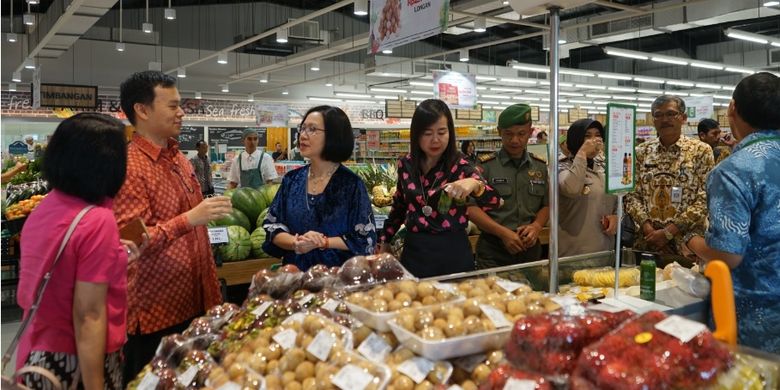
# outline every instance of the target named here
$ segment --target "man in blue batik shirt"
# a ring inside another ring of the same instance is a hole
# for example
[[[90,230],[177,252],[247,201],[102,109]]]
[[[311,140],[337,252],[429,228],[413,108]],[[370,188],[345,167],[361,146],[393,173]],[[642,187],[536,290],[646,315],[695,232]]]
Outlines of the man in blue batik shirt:
[[[738,340],[740,344],[780,354],[780,108],[780,78],[770,73],[757,73],[742,80],[735,89],[728,110],[729,121],[734,134],[739,141],[730,157],[722,162],[710,173],[707,183],[709,226],[705,239],[700,236],[686,237],[687,247],[703,260],[719,259],[726,262],[732,271],[738,326]]]

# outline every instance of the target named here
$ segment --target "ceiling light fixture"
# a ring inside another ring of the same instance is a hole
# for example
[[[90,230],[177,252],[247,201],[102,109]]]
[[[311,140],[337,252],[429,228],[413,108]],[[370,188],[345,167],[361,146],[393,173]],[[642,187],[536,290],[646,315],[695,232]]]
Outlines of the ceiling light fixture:
[[[574,86],[577,88],[592,89],[606,90],[606,86],[601,85],[583,84],[575,84]]]
[[[631,80],[632,78],[633,77],[624,75],[604,74],[598,74],[599,79],[600,78],[610,79],[621,80]]]
[[[486,18],[482,16],[481,17],[477,17],[474,21],[474,30],[472,31],[476,32],[481,33],[486,31]]]
[[[494,81],[498,80],[494,77],[477,75],[475,77],[477,81],[486,81],[484,82],[490,81]]]
[[[345,93],[340,92],[336,92],[334,96],[353,98],[371,98],[371,96],[366,94]]]
[[[269,82],[269,75],[266,73],[262,73],[259,78],[259,82],[264,84]]]
[[[408,91],[406,90],[400,89],[380,88],[376,88],[372,87],[371,89],[370,87],[370,91],[375,92],[395,93],[408,93]]]
[[[505,78],[501,78],[502,83],[503,82],[519,84],[534,85],[538,84],[536,83],[538,82],[534,80],[524,79]]]
[[[20,71],[16,71],[12,73],[12,81],[17,82],[21,82],[22,80]]]
[[[714,64],[697,62],[692,62],[691,61],[690,66],[698,68],[710,69],[717,70],[723,70],[724,68],[723,66]]]
[[[345,100],[346,103],[361,104],[373,104],[377,103],[375,101],[363,100],[350,100],[349,99]]]
[[[606,54],[610,55],[617,56],[634,59],[644,60],[648,60],[649,58],[648,56],[640,54],[633,52],[623,50],[609,47],[604,48]]]
[[[496,87],[490,87],[491,92],[492,91],[505,92],[510,92],[521,93],[524,91],[521,89],[516,88]]]
[[[284,95],[289,95],[289,90],[286,88],[282,90],[281,94]]]
[[[176,10],[172,8],[171,4],[171,0],[168,1],[168,6],[164,11],[164,15],[165,19],[170,20],[175,20],[176,18]]]
[[[254,95],[250,93],[250,94],[247,95],[247,101],[250,102],[254,102]]]
[[[433,87],[433,83],[425,82],[414,81],[410,81],[409,84],[409,85],[416,86]]]
[[[218,55],[217,63],[223,65],[228,63],[228,56],[226,52],[220,52]]]
[[[638,82],[642,82],[660,84],[664,84],[665,80],[661,79],[653,78],[637,77],[633,77],[633,80]]]
[[[41,2],[38,0],[27,0],[27,3],[31,5],[37,5]]]
[[[652,61],[657,62],[670,64],[679,65],[686,65],[686,66],[690,63],[687,61],[677,59],[664,57],[655,56],[651,58]]]
[[[427,91],[414,90],[410,91],[411,94],[426,95],[433,95],[435,94],[431,91]]]
[[[35,69],[35,64],[34,60],[30,59],[26,59],[23,63],[23,67],[26,69]]]
[[[581,97],[585,95],[582,93],[570,92],[566,92],[562,91],[558,93],[561,96],[568,96]]]
[[[696,84],[692,82],[673,80],[667,80],[666,83],[668,85],[680,86],[685,87],[692,87]]]
[[[311,101],[315,101],[339,103],[344,101],[341,99],[330,98],[324,97],[320,97],[310,96],[306,98]]]
[[[332,80],[328,79],[325,84],[326,87],[332,87],[334,85]]]
[[[512,65],[513,69],[525,71],[529,72],[548,73],[551,71],[548,67],[526,64],[521,64],[517,63]]]
[[[195,92],[194,96],[196,100],[197,99],[202,99],[202,93],[200,92]]]
[[[120,52],[124,52],[126,48],[126,47],[125,43],[121,42],[117,42],[115,46],[116,51]]]
[[[763,3],[763,7],[771,7],[780,5],[780,1],[768,1]]]
[[[738,67],[728,67],[728,66],[724,69],[727,71],[738,73],[747,74],[755,74],[756,72],[750,69]]]
[[[623,92],[628,92],[633,93],[637,90],[633,88],[615,87],[607,87],[607,90]]]
[[[8,33],[7,36],[7,41],[12,43],[17,42],[18,38],[17,34],[15,33]]]
[[[35,15],[30,12],[28,12],[23,15],[23,24],[30,26],[34,25],[35,23]]]
[[[570,69],[560,69],[559,73],[562,74],[578,76],[589,77],[595,77],[595,74],[591,72],[582,71]]]
[[[393,100],[398,99],[398,96],[382,95],[373,95],[373,98],[376,99],[388,99]]]
[[[316,60],[312,62],[310,66],[310,70],[315,71],[319,71],[320,69],[320,61],[318,60]]]
[[[354,9],[353,14],[359,16],[364,16],[368,14],[368,1],[366,0],[355,0],[354,3]]]
[[[638,94],[639,93],[656,95],[660,95],[664,94],[664,91],[660,90],[653,90],[641,89],[637,89]]]
[[[716,84],[702,83],[696,83],[696,87],[700,88],[713,89],[721,89],[721,86]]]
[[[762,44],[768,44],[769,40],[764,37],[760,35],[741,31],[732,29],[726,29],[725,32],[727,37]]]
[[[393,53],[393,50],[391,49],[385,49],[381,51],[383,52],[381,53],[388,55]]]
[[[276,42],[281,43],[287,43],[288,41],[288,32],[287,28],[281,28],[276,34]]]
[[[229,93],[229,85],[227,84],[222,84],[221,87],[221,92],[225,93]]]
[[[484,94],[479,96],[481,97],[495,99],[505,99],[507,100],[512,98],[510,96],[502,95],[492,95]]]
[[[149,34],[153,32],[153,27],[152,23],[149,23],[149,0],[146,0],[145,5],[145,21],[142,25],[142,31]]]
[[[14,83],[9,83],[8,86],[8,91],[13,92],[14,92],[18,89],[16,89],[16,84]]]
[[[459,52],[459,61],[462,62],[468,62],[469,60],[469,53],[468,49],[461,49]]]
[[[607,99],[611,99],[614,97],[610,95],[592,94],[587,94],[586,97],[595,98]]]
[[[186,69],[182,67],[181,67],[177,69],[177,77],[180,78],[185,78],[187,77],[186,73]]]

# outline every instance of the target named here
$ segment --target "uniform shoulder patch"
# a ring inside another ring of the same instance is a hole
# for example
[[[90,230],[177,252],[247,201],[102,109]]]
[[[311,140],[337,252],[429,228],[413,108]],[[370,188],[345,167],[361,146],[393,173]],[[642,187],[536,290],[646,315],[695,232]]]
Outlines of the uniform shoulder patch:
[[[534,159],[545,164],[547,164],[547,161],[536,155],[532,153],[529,153],[530,157]]]
[[[497,158],[497,153],[495,152],[491,152],[491,153],[479,155],[478,158],[478,159],[480,163],[484,163],[495,159]]]

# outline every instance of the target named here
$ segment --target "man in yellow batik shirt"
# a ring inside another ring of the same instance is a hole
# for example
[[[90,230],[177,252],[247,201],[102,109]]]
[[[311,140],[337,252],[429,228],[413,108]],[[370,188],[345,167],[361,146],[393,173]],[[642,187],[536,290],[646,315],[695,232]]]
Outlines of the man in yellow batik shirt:
[[[707,202],[705,188],[707,174],[714,167],[714,156],[711,148],[706,144],[682,135],[682,127],[687,121],[685,103],[680,97],[669,95],[662,95],[654,101],[651,107],[654,124],[658,134],[657,139],[643,143],[636,148],[636,191],[626,196],[626,208],[638,228],[635,248],[671,254],[680,254],[679,245],[683,238],[693,233],[703,234],[707,213]]]

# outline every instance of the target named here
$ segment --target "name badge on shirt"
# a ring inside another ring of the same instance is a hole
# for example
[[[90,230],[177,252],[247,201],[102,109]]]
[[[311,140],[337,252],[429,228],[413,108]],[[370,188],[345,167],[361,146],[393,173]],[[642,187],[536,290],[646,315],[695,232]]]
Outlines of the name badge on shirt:
[[[508,183],[508,179],[506,178],[492,178],[491,181],[492,184],[504,184]]]
[[[682,188],[680,187],[672,187],[671,194],[671,199],[672,203],[678,203],[678,204],[682,202]]]

